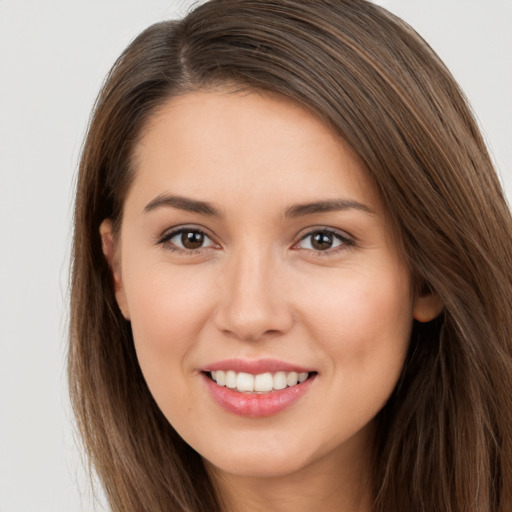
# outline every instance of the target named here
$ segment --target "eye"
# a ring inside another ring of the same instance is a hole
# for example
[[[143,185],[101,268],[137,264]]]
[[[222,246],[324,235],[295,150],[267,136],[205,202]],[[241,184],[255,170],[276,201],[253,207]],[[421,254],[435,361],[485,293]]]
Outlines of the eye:
[[[171,250],[187,252],[195,251],[206,248],[215,246],[216,245],[210,237],[200,229],[190,228],[180,228],[165,235],[159,242]]]
[[[312,231],[301,238],[296,247],[300,249],[304,249],[314,251],[327,251],[352,245],[352,241],[348,238],[334,231],[327,229],[320,229],[318,230]]]

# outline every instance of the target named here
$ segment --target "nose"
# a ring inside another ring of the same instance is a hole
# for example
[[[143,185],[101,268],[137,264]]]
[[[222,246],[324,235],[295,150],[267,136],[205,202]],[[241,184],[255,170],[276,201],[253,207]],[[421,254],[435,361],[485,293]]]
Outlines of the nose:
[[[245,341],[256,341],[268,336],[276,336],[286,333],[293,325],[293,315],[288,300],[283,272],[274,258],[270,255],[258,254],[247,250],[243,254],[233,255],[227,262],[222,275],[220,297],[214,316],[214,320],[216,327],[225,333]]]

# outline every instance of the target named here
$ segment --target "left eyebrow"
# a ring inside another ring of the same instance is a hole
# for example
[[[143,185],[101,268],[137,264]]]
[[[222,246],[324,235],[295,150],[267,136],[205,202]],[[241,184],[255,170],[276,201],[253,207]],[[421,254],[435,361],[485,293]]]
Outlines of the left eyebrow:
[[[353,209],[361,211],[370,214],[374,214],[375,212],[365,204],[353,200],[345,199],[335,199],[331,200],[327,200],[301,204],[290,206],[285,212],[285,218],[294,218],[321,213],[339,211],[343,211]]]

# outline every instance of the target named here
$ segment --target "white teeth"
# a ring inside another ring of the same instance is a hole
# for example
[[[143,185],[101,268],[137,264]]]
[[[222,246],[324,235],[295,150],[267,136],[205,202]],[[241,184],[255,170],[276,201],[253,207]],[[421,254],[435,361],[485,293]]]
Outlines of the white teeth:
[[[217,376],[213,376],[213,371],[212,373],[212,377],[219,385],[224,386],[226,385],[226,376],[224,371],[218,370],[220,371],[215,372]]]
[[[298,381],[298,376],[297,372],[291,372],[287,374],[286,381],[287,385],[290,386],[296,385]]]
[[[271,373],[266,373],[262,374],[255,375],[254,384],[254,390],[258,392],[270,392],[273,388],[273,377]]]
[[[246,392],[250,392],[254,391],[254,376],[250,374],[241,372],[237,374],[236,383],[236,387],[239,391]]]
[[[294,386],[307,380],[309,373],[286,372],[280,371],[273,374],[269,372],[255,375],[243,372],[237,372],[230,370],[226,371],[218,370],[210,372],[212,379],[220,386],[225,386],[232,389],[235,389],[240,392],[253,393],[251,392],[262,393],[269,392],[273,390],[279,390]]]
[[[273,381],[273,385],[274,389],[278,390],[286,388],[287,384],[287,377],[285,372],[278,372],[274,374]]]
[[[226,387],[233,389],[236,388],[236,372],[232,371],[233,370],[228,370],[225,375],[225,383]]]

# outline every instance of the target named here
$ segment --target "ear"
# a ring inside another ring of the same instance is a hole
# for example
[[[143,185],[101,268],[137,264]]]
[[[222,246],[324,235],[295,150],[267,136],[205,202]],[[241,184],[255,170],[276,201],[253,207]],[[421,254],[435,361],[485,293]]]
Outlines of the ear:
[[[413,305],[413,316],[415,320],[422,323],[429,322],[438,316],[443,309],[444,305],[438,295],[430,290],[428,289],[416,295]]]
[[[122,314],[126,320],[130,320],[126,297],[123,285],[120,261],[115,239],[113,234],[112,223],[110,219],[104,219],[99,228],[102,244],[102,250],[111,270],[113,278],[115,297]]]

